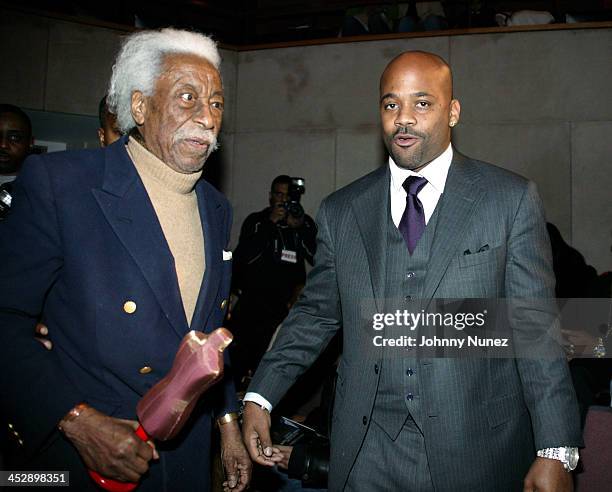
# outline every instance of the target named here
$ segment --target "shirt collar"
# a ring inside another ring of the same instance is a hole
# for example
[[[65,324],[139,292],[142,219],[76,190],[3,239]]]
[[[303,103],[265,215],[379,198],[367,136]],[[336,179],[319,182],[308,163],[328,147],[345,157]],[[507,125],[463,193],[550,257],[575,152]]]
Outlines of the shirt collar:
[[[400,190],[406,178],[411,175],[420,176],[426,178],[429,184],[431,184],[438,193],[442,194],[444,190],[446,180],[453,156],[452,144],[449,144],[446,150],[417,173],[413,171],[399,167],[389,155],[389,166],[391,174],[391,186],[396,191]]]

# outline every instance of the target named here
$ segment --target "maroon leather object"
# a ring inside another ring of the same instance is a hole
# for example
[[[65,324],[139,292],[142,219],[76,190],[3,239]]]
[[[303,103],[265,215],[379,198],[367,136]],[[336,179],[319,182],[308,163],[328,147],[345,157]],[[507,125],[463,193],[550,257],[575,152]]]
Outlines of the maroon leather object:
[[[151,438],[162,441],[170,439],[180,432],[201,395],[221,378],[223,371],[223,351],[231,343],[233,336],[226,328],[218,328],[209,335],[192,329],[182,340],[169,373],[146,393],[137,405],[137,413],[140,423],[135,435],[146,442]],[[88,470],[90,476],[100,487],[111,492],[131,492],[137,487],[139,483],[123,482],[107,478],[92,470]]]
[[[170,440],[182,429],[202,393],[218,381],[223,374],[223,350],[232,342],[233,336],[226,328],[218,328],[209,335],[193,330],[184,337],[177,352],[172,368],[169,373],[146,393],[137,405],[137,413],[140,423],[150,437],[162,441]]]

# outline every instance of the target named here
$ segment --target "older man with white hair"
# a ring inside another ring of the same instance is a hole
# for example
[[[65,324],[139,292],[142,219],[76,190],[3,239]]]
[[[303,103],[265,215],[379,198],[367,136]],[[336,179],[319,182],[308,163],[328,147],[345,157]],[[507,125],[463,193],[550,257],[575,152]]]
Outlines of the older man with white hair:
[[[227,479],[225,489],[244,490],[250,478],[251,463],[240,439],[236,399],[227,358],[225,379],[202,397],[182,433],[167,443],[144,443],[134,436],[136,405],[141,396],[167,373],[182,337],[191,329],[209,332],[222,324],[230,287],[231,255],[225,251],[231,227],[231,209],[226,199],[200,176],[206,159],[216,147],[224,109],[224,93],[219,71],[220,57],[213,41],[204,35],[165,28],[127,36],[114,66],[108,97],[109,109],[116,114],[123,138],[104,149],[67,152],[30,157],[16,183],[12,211],[0,228],[0,362],[2,409],[19,452],[7,458],[11,468],[34,471],[70,471],[70,485],[80,490],[96,488],[85,472],[88,468],[115,480],[141,483],[139,490],[209,491],[211,428],[216,419],[220,429],[222,457]],[[31,335],[38,319],[48,325],[54,348],[48,352]]]

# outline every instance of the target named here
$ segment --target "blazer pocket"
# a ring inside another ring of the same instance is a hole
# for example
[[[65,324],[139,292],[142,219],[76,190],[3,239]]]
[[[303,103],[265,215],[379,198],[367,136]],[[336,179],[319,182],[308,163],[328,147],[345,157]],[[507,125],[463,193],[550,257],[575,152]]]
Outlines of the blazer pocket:
[[[473,266],[495,260],[499,255],[502,251],[501,246],[496,246],[485,251],[478,253],[474,253],[466,255],[460,255],[458,258],[458,264],[460,268],[465,268]]]
[[[512,394],[503,396],[493,400],[486,401],[486,411],[490,427],[494,428],[507,422],[512,419],[521,415],[528,410],[524,401],[522,393],[518,392]]]

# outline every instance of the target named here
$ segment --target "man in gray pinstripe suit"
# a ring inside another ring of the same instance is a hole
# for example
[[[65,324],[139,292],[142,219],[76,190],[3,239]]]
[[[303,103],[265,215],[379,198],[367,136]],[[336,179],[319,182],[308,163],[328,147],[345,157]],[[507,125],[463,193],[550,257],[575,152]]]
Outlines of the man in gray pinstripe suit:
[[[384,313],[387,299],[508,298],[528,300],[554,298],[554,283],[548,239],[541,204],[534,184],[505,170],[460,155],[451,147],[451,128],[459,122],[460,104],[452,96],[452,78],[449,66],[434,54],[407,51],[394,59],[386,68],[380,82],[380,109],[384,140],[390,155],[388,164],[333,194],[322,203],[318,217],[318,251],[304,293],[287,318],[272,350],[264,357],[245,397],[243,436],[254,462],[271,466],[281,458],[269,438],[270,411],[299,376],[311,364],[337,330],[343,329],[343,353],[339,365],[332,426],[329,486],[330,491],[567,491],[573,490],[570,470],[576,466],[577,448],[581,443],[577,405],[566,362],[560,352],[553,358],[424,358],[409,350],[391,358],[383,347],[372,347],[372,326],[363,320],[363,301],[371,298]],[[539,344],[555,313],[530,307],[528,301],[509,315],[513,335]]]

